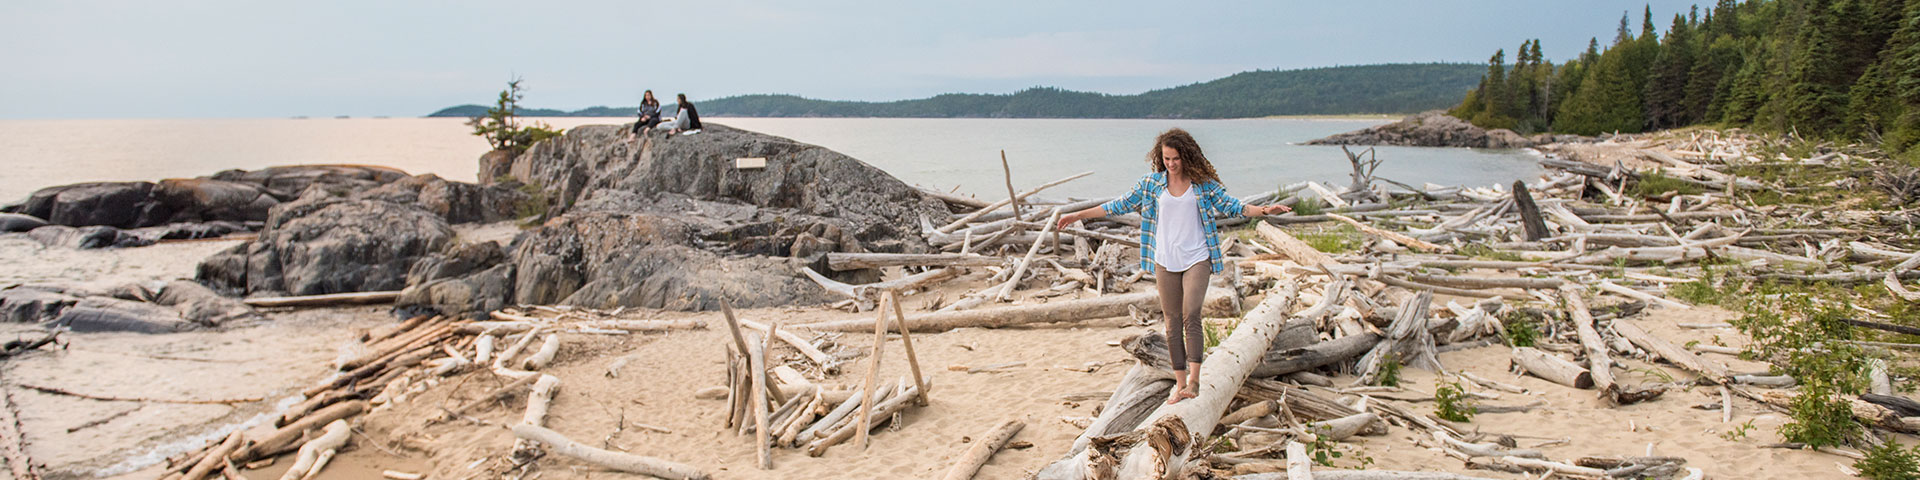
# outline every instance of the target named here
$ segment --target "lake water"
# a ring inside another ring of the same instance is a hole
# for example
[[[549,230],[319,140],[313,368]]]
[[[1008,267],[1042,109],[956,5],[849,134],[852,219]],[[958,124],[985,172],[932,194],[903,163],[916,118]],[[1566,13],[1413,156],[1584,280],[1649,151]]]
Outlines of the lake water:
[[[1044,198],[1118,195],[1146,170],[1145,156],[1155,136],[1169,127],[1184,127],[1195,136],[1233,194],[1249,195],[1305,179],[1345,185],[1350,166],[1338,147],[1304,146],[1295,143],[1380,124],[1386,120],[1274,119],[1213,120],[762,118],[714,118],[705,120],[824,146],[873,164],[910,183],[997,199],[1007,195],[999,157],[1004,149],[1019,190],[1080,172],[1093,170],[1096,174],[1046,191]],[[382,165],[464,181],[474,181],[478,157],[488,149],[484,141],[470,134],[462,119],[433,118],[349,119],[198,119],[0,120],[0,204],[22,198],[40,187],[90,181],[139,180],[200,176],[231,168],[249,169],[292,164],[343,163]],[[1533,154],[1524,150],[1382,147],[1377,154],[1385,161],[1376,174],[1406,183],[1481,186],[1535,178],[1542,172]],[[614,118],[537,118],[559,128],[626,121]]]

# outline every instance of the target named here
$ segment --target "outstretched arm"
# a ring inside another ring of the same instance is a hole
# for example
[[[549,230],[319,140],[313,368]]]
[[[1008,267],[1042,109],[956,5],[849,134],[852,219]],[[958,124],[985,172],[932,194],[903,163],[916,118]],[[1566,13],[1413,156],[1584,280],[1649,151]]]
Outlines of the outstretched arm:
[[[1073,223],[1083,220],[1103,217],[1109,214],[1102,205],[1094,207],[1061,216],[1056,227],[1058,229],[1064,229]]]

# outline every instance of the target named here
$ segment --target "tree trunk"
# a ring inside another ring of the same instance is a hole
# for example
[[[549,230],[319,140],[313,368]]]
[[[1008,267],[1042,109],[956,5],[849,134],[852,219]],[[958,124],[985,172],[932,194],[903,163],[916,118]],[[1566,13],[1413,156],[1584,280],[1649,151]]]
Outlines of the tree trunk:
[[[831,252],[826,255],[828,266],[831,270],[839,271],[900,266],[971,266],[978,267],[1002,265],[1006,261],[1002,257],[968,254],[911,254],[889,253],[853,253]]]
[[[927,314],[909,318],[906,323],[915,332],[939,332],[963,327],[994,328],[1033,323],[1059,322],[1125,316],[1130,305],[1144,312],[1158,311],[1158,292],[1141,292],[1128,294],[1108,295],[1086,299],[1058,301],[1035,305],[1022,305],[998,308]],[[818,331],[859,332],[869,331],[874,328],[874,319],[856,319],[850,320],[823,322],[798,326]]]
[[[1525,240],[1530,241],[1538,241],[1548,236],[1549,232],[1546,226],[1537,206],[1523,181],[1516,180],[1513,185],[1512,190],[1514,202],[1520,213],[1525,234]]]
[[[1587,369],[1567,360],[1530,347],[1515,347],[1511,354],[1511,359],[1514,364],[1519,366],[1528,373],[1540,378],[1577,389],[1586,389],[1594,387],[1594,381]]]

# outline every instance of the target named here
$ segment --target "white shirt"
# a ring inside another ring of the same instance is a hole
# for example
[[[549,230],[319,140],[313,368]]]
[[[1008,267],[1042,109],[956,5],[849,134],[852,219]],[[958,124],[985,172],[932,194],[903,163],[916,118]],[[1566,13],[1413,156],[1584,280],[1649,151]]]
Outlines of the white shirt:
[[[1157,199],[1157,205],[1159,218],[1155,235],[1155,263],[1171,272],[1182,272],[1196,264],[1209,258],[1200,217],[1196,189],[1191,184],[1182,196],[1171,195],[1171,188],[1164,190]]]

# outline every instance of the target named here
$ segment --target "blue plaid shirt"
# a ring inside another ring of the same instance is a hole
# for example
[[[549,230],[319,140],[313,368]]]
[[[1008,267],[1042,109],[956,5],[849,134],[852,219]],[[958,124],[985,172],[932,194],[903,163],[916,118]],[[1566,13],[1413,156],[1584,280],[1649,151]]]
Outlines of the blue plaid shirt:
[[[1154,272],[1154,254],[1155,235],[1158,213],[1158,196],[1168,188],[1165,172],[1157,172],[1142,177],[1127,194],[1102,205],[1102,209],[1111,216],[1135,211],[1140,211],[1143,220],[1141,230],[1141,267],[1144,272]],[[1193,183],[1190,188],[1199,193],[1198,203],[1200,207],[1201,222],[1211,265],[1211,274],[1223,271],[1222,258],[1215,219],[1243,215],[1244,203],[1227,194],[1224,187],[1217,182]]]

